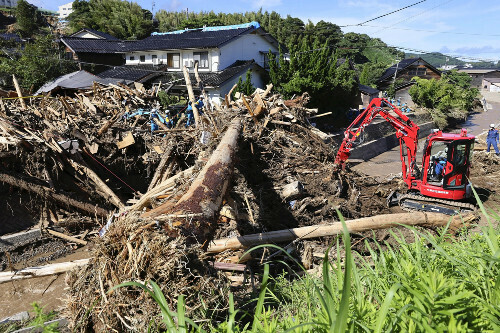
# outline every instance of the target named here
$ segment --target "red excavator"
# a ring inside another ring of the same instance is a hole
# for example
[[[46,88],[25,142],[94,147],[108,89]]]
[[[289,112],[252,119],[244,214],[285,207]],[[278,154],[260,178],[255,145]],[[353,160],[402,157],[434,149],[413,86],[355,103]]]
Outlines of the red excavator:
[[[416,161],[416,156],[418,144],[418,133],[419,127],[400,110],[384,98],[374,98],[369,105],[352,123],[345,131],[345,137],[338,151],[335,162],[337,166],[344,168],[350,153],[366,126],[370,124],[378,114],[396,129],[396,135],[400,143],[400,156],[402,164],[402,176],[409,189],[407,194],[392,193],[387,200],[389,205],[399,204],[405,210],[415,210],[437,212],[453,215],[461,212],[472,211],[476,208],[473,204],[466,202],[471,195],[471,188],[468,179],[475,137],[467,134],[466,129],[462,129],[460,134],[443,133],[439,130],[435,130],[428,136],[423,148],[422,167],[418,168]]]

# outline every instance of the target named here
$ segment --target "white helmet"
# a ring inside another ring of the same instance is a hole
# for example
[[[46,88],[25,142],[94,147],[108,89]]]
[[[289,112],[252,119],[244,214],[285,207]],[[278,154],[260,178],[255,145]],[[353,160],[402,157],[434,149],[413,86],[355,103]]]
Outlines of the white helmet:
[[[490,128],[494,128],[495,126],[494,122],[493,124],[492,122],[490,125]]]

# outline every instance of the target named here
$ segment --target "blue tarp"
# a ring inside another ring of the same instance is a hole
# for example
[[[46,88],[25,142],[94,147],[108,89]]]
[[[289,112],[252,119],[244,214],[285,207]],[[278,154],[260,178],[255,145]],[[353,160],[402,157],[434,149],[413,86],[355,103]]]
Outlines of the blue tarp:
[[[253,27],[257,29],[257,28],[261,27],[259,23],[255,21],[251,21],[253,22],[235,25],[220,26],[206,27],[202,28],[201,31],[205,32],[210,31],[218,31],[229,30],[247,28]],[[179,30],[168,32],[161,33],[155,32],[151,34],[152,36],[159,35],[177,34],[181,34],[185,32],[197,30],[201,29],[185,29],[183,30]]]

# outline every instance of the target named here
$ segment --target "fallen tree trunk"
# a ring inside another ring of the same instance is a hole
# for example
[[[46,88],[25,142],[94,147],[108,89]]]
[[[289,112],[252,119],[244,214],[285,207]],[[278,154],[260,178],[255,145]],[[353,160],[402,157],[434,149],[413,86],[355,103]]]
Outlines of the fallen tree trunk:
[[[200,243],[206,242],[209,238],[214,227],[214,223],[215,217],[219,210],[233,172],[233,163],[238,140],[241,130],[241,123],[240,119],[234,119],[229,126],[221,141],[207,163],[192,184],[189,189],[179,200],[173,207],[172,203],[168,202],[142,215],[145,217],[154,217],[165,214],[172,216],[172,223],[164,225],[168,231],[179,232],[188,237],[193,237]],[[183,220],[176,216],[184,216]]]
[[[106,210],[90,203],[81,202],[71,198],[65,195],[56,193],[48,187],[32,183],[10,175],[1,173],[0,176],[0,182],[4,182],[16,187],[18,187],[24,190],[36,193],[48,199],[51,199],[65,205],[73,207],[90,214],[105,217],[110,213]]]
[[[222,239],[211,242],[208,248],[208,252],[213,253],[221,252],[227,250],[235,250],[242,249],[262,244],[273,243],[287,242],[298,238],[305,239],[337,235],[342,234],[343,230],[342,224],[338,222],[330,225],[320,225],[281,230]],[[446,226],[451,221],[451,226],[456,228],[459,224],[470,222],[476,217],[472,214],[464,217],[458,215],[453,217],[444,214],[436,213],[412,212],[414,213],[386,214],[346,221],[347,229],[351,233],[396,227],[402,225],[412,226],[441,227]]]
[[[8,282],[14,280],[25,279],[43,276],[54,275],[64,273],[73,269],[79,267],[87,265],[90,259],[82,259],[78,260],[67,262],[51,264],[37,267],[30,267],[15,271],[0,272],[0,283]]]

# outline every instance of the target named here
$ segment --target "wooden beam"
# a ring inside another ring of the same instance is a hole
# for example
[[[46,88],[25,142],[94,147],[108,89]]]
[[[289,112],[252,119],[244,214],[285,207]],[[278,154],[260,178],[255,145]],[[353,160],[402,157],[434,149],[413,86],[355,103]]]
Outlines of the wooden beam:
[[[211,253],[216,253],[228,250],[235,250],[242,249],[262,244],[271,244],[291,241],[298,238],[305,239],[338,235],[342,234],[343,230],[342,224],[338,222],[330,225],[320,225],[289,229],[281,230],[222,239],[216,240],[210,243],[207,251]],[[463,217],[458,215],[453,217],[444,214],[436,213],[413,212],[411,213],[386,214],[346,221],[348,231],[352,233],[396,227],[402,225],[413,226],[444,227],[451,221],[451,227],[456,227],[469,222],[476,218],[473,214]]]

